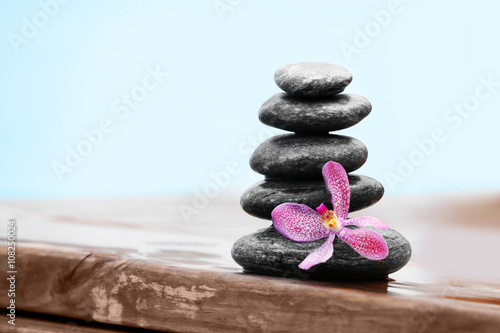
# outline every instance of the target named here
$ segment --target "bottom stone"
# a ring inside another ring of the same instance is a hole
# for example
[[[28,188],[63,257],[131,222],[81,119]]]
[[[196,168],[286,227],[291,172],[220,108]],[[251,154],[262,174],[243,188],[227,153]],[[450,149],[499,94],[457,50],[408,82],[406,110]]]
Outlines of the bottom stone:
[[[343,241],[337,237],[335,238],[333,256],[327,262],[317,265],[306,271],[297,267],[306,256],[324,243],[326,239],[305,243],[294,242],[281,235],[272,225],[271,226],[243,237],[234,243],[231,253],[234,260],[247,272],[286,277],[299,277],[303,279],[311,278],[330,279],[362,279],[385,278],[389,274],[397,271],[406,265],[411,256],[411,247],[409,243],[401,234],[394,230],[381,230],[375,229],[387,242],[389,250],[388,256],[382,260],[372,260],[362,257]]]

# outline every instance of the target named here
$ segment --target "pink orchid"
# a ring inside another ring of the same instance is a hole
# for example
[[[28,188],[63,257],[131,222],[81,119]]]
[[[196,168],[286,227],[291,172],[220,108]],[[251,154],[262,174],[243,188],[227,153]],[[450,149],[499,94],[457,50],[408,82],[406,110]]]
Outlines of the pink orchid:
[[[391,229],[378,219],[370,216],[363,216],[351,219],[347,219],[350,203],[350,188],[346,171],[340,164],[330,161],[325,164],[322,171],[325,182],[332,198],[333,210],[328,210],[326,206],[322,204],[314,210],[304,204],[290,203],[282,203],[272,211],[272,218],[275,228],[284,236],[296,242],[311,242],[328,237],[325,243],[310,254],[299,264],[299,268],[307,270],[316,265],[327,261],[333,254],[333,242],[336,235],[354,249],[360,255],[372,260],[382,260],[388,255],[388,246],[383,237],[375,231],[363,228],[372,226],[378,229]],[[349,225],[360,227],[356,229],[343,228]]]

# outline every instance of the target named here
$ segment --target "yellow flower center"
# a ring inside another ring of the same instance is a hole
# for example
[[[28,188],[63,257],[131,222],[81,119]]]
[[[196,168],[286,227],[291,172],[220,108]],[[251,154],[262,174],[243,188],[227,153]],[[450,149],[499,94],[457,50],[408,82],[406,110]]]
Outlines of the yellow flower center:
[[[337,232],[341,229],[341,225],[337,216],[334,211],[330,210],[328,212],[322,215],[321,216],[321,220],[322,224],[325,228],[335,230],[333,231]]]

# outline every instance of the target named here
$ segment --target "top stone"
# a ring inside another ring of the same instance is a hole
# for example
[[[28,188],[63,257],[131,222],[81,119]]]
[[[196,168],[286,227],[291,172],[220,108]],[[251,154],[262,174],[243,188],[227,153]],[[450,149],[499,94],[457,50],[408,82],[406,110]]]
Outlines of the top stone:
[[[310,98],[317,98],[333,96],[342,92],[352,80],[352,75],[347,69],[333,64],[314,62],[303,62],[284,66],[278,69],[275,74],[275,82],[281,89],[290,94],[297,97]]]

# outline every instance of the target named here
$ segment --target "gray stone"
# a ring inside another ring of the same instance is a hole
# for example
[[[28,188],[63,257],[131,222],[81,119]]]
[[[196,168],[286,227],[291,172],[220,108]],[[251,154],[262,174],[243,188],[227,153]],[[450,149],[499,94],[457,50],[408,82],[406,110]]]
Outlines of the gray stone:
[[[347,172],[354,171],[363,165],[367,158],[368,153],[365,145],[360,141],[351,137],[330,134],[318,135],[285,134],[272,137],[268,139],[258,146],[251,157],[250,164],[253,170],[268,177],[277,178],[320,178],[322,167],[329,161],[334,161],[341,164]]]
[[[325,239],[307,243],[300,243],[289,240],[281,234],[272,226],[241,238],[234,244],[231,253],[234,260],[247,272],[286,277],[299,277],[303,279],[313,278],[326,279],[363,279],[384,278],[404,267],[411,257],[411,247],[408,241],[399,233],[395,230],[383,230],[373,229],[383,236],[388,245],[389,253],[384,260],[370,260],[359,255],[348,245],[338,237],[335,238],[333,256],[327,262],[317,265],[306,271],[298,268],[299,263],[309,254],[324,243]]]
[[[267,179],[256,184],[245,191],[241,198],[240,202],[244,211],[253,216],[264,219],[271,219],[271,213],[274,208],[280,204],[288,202],[304,204],[314,209],[323,203],[330,209],[332,209],[331,198],[323,179],[315,180],[307,180],[299,181],[283,179]],[[384,193],[384,188],[378,181],[369,177],[357,175],[349,175],[349,180],[351,193],[350,206],[350,212],[357,211],[372,205],[379,201],[382,197]]]
[[[264,124],[288,131],[308,133],[324,133],[344,129],[352,126],[358,123],[370,113],[372,107],[369,101],[362,96],[351,94],[341,94],[333,97],[316,100],[309,100],[301,98],[297,98],[284,93],[280,93],[273,96],[263,104],[259,112],[259,119]]]
[[[284,66],[278,69],[275,74],[275,81],[278,86],[286,92],[295,96],[309,98],[316,98],[336,95],[341,92],[349,85],[352,80],[352,75],[348,70],[340,66],[332,64],[316,62],[306,62],[302,63],[297,63]]]

